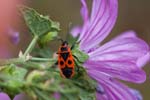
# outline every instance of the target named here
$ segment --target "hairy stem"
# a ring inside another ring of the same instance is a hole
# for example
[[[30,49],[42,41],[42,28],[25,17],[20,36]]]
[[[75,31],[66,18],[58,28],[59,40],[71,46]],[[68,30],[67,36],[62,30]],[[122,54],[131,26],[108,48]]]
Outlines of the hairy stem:
[[[0,59],[0,66],[14,63],[15,64],[23,63],[24,61],[24,59],[20,58],[13,58],[11,59]]]
[[[37,61],[46,62],[52,62],[57,61],[55,59],[51,58],[41,58],[33,57],[29,60],[33,61]]]
[[[31,42],[25,52],[23,56],[26,57],[30,52],[31,54],[31,52],[33,49],[38,39],[38,36],[34,36],[33,40]]]

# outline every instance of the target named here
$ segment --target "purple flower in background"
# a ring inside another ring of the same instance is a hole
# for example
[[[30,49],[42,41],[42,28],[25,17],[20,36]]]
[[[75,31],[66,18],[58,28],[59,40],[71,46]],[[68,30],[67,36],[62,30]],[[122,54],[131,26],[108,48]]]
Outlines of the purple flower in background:
[[[13,100],[32,100],[29,98],[30,97],[25,94],[25,93],[21,93],[17,95],[16,95]]]
[[[7,94],[2,92],[0,92],[0,100],[11,100]]]
[[[20,40],[19,33],[20,32],[14,31],[14,30],[10,28],[8,31],[8,36],[11,42],[16,45],[18,44]]]
[[[26,94],[22,93],[21,93],[17,95],[12,99],[15,100],[31,100]],[[0,95],[0,100],[11,100],[9,96],[5,93],[3,92],[1,92]]]
[[[84,22],[82,26],[77,26],[73,28],[71,32],[74,37],[78,36],[79,34],[79,38],[78,41],[80,41],[79,45],[81,50],[88,54],[89,55],[89,59],[83,65],[87,71],[90,77],[91,77],[96,80],[99,85],[97,89],[97,100],[138,100],[138,95],[132,92],[131,91],[128,87],[117,80],[115,79],[119,79],[135,83],[141,83],[145,81],[146,77],[145,72],[141,69],[145,64],[148,61],[149,55],[148,56],[149,47],[144,41],[137,37],[135,32],[131,31],[129,31],[125,32],[108,42],[102,45],[101,42],[108,36],[112,29],[116,21],[117,16],[118,2],[117,0],[93,0],[92,10],[90,16],[89,15],[87,6],[85,0],[81,0],[82,5],[81,12],[82,17]]]
[[[5,45],[0,45],[0,58],[8,58],[12,55],[11,54],[8,49]]]
[[[59,92],[55,92],[53,95],[55,99],[56,100],[60,100],[61,96]]]

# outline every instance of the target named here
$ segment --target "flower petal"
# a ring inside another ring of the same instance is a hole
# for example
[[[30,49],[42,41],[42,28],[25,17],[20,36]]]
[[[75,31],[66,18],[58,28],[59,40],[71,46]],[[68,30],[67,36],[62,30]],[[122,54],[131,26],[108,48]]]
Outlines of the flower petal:
[[[105,91],[105,95],[106,95],[108,99],[105,100],[136,100],[136,97],[132,94],[128,88],[128,87],[117,81],[111,78],[111,77],[104,73],[94,70],[90,70],[89,72],[88,70],[88,74],[98,82],[102,85]]]
[[[83,24],[83,26],[82,30],[80,34],[79,41],[81,41],[80,44],[81,49],[86,51],[91,48],[98,44],[105,39],[105,38],[110,32],[114,25],[116,21],[117,15],[117,9],[118,5],[117,4],[117,0],[93,0],[93,2],[91,18],[87,20],[86,24]],[[81,8],[85,8],[88,9],[85,6],[85,0],[82,0],[83,7]],[[83,14],[83,11],[82,14],[87,16],[87,15],[88,14]],[[84,17],[85,20],[87,17]],[[86,11],[84,12],[86,13]]]
[[[11,100],[7,94],[2,92],[0,92],[0,100]]]
[[[147,53],[147,54],[137,60],[137,66],[142,67],[146,64],[149,59],[150,61],[150,52]]]
[[[144,60],[144,62],[147,62],[148,61],[148,57],[144,57],[146,54],[147,56],[148,50],[149,52],[149,47],[146,42],[142,40],[137,37],[136,36],[133,31],[130,31],[126,32],[115,38],[109,42],[103,45],[97,49],[90,52],[89,53],[90,58],[91,60],[106,61],[127,61],[135,63],[141,67],[143,65],[139,63],[142,63],[143,61]],[[142,59],[139,58],[144,58]]]
[[[96,95],[96,100],[108,100],[107,96],[103,87],[103,85],[102,87],[99,83],[97,87],[96,88],[96,92],[97,90]]]
[[[126,31],[122,33],[122,34],[117,37],[119,38],[129,38],[133,37],[131,38],[137,37],[136,32],[132,30],[128,30],[130,31]]]
[[[136,96],[134,97],[138,98],[135,100],[143,100],[143,98],[141,94],[138,90],[130,88],[129,88],[132,94]]]
[[[81,27],[79,26],[77,26],[73,28],[70,33],[71,33],[73,37],[77,37],[80,33],[81,31]]]
[[[88,16],[88,10],[87,5],[85,1],[86,0],[80,0],[82,4],[82,7],[80,11],[81,15],[83,19],[84,23],[87,23],[85,22],[89,19]]]
[[[13,100],[31,100],[31,98],[24,93],[19,93],[21,94],[16,95]]]
[[[115,78],[118,78],[119,79],[128,81],[136,83],[141,83],[145,81],[146,79],[146,75],[144,71],[138,67],[137,68],[136,64],[133,63],[128,61],[95,61],[89,60],[85,62],[84,66],[85,66],[87,70],[92,70],[94,69],[100,72],[103,72]]]
[[[96,100],[108,100],[107,96],[103,94],[101,94],[97,92],[96,95]]]

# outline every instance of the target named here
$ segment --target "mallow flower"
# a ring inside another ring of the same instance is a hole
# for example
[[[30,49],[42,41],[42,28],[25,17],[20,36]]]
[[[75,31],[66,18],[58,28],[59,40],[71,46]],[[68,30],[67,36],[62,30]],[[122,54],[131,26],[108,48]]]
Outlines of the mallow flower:
[[[99,85],[97,87],[97,100],[137,100],[142,99],[138,92],[137,94],[133,91],[127,86],[118,80],[122,80],[135,83],[142,83],[146,80],[146,76],[144,71],[141,69],[145,64],[148,60],[148,56],[147,54],[149,50],[149,47],[146,42],[136,36],[136,33],[133,31],[127,31],[116,37],[108,42],[104,44],[101,44],[104,39],[109,35],[116,21],[118,11],[118,1],[116,0],[92,0],[92,7],[90,15],[87,7],[86,0],[81,0],[82,6],[81,11],[81,15],[83,19],[83,25],[74,27],[71,31],[71,34],[75,37],[79,36],[79,38],[78,38],[80,50],[84,52],[89,55],[89,60],[85,61],[83,65],[87,71],[88,74],[92,79],[96,80]]]

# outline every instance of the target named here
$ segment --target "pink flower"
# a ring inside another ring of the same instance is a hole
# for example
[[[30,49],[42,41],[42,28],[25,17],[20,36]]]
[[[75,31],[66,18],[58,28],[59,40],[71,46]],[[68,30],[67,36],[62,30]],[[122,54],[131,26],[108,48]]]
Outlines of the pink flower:
[[[88,9],[85,0],[81,0],[82,6],[81,11],[81,15],[83,19],[83,25],[81,26],[77,26],[73,28],[71,32],[74,37],[78,36],[79,34],[79,40],[78,38],[80,49],[80,50],[88,54],[89,55],[89,59],[83,65],[87,71],[90,77],[97,81],[99,85],[98,87],[102,87],[97,89],[97,100],[138,100],[138,96],[131,92],[129,88],[128,87],[117,80],[115,79],[119,79],[135,83],[142,83],[146,80],[146,76],[144,71],[141,69],[145,64],[148,61],[149,55],[148,56],[149,47],[146,42],[137,37],[135,32],[133,31],[129,31],[125,32],[108,42],[102,45],[101,42],[108,36],[115,24],[117,16],[118,5],[118,1],[116,0],[93,0],[92,10],[90,16],[89,15]]]
[[[8,95],[2,92],[0,94],[0,100],[11,100]]]

